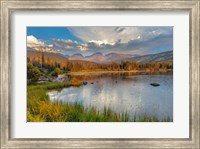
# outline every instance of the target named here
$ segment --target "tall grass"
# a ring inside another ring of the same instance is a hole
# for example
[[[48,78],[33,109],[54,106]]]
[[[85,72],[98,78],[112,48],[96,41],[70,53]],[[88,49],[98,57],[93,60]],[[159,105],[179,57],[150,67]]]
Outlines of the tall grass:
[[[49,90],[56,89],[60,89],[65,87],[74,86],[80,86],[81,82],[75,79],[72,80],[67,83],[46,83],[42,84],[28,85],[28,90],[27,88],[28,93],[27,106],[27,121],[30,122],[125,122],[129,121],[150,122],[155,122],[160,121],[155,117],[151,117],[145,116],[139,117],[135,117],[131,120],[128,113],[124,113],[118,114],[114,112],[109,108],[104,107],[103,111],[101,112],[100,112],[93,107],[89,108],[85,108],[84,106],[77,103],[73,104],[68,104],[70,103],[63,104],[60,102],[50,102],[47,92]],[[162,121],[172,121],[168,118],[166,118]]]

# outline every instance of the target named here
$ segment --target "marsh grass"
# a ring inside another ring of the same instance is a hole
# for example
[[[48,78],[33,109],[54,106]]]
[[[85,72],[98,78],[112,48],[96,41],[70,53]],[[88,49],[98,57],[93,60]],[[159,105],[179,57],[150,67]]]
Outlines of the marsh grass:
[[[105,107],[104,108],[102,112],[98,111],[95,107],[86,108],[82,105],[77,103],[73,104],[66,103],[64,104],[61,102],[50,102],[49,98],[47,94],[47,91],[54,89],[61,89],[65,87],[74,86],[80,86],[81,82],[77,79],[73,79],[67,83],[50,83],[36,84],[28,85],[27,92],[28,90],[27,109],[27,121],[30,122],[126,122],[130,121],[145,122],[159,122],[158,118],[154,117],[150,117],[146,115],[144,116],[138,117],[134,116],[132,120],[129,118],[129,114],[127,112],[119,114],[118,114],[114,112],[109,108]],[[165,122],[167,122],[171,121],[169,117],[168,117],[162,120]]]

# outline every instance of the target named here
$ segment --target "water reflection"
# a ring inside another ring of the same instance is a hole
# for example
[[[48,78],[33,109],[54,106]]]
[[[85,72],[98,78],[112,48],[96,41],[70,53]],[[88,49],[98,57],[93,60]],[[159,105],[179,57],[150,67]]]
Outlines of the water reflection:
[[[73,103],[77,102],[87,107],[96,107],[100,112],[105,107],[109,107],[114,111],[118,113],[122,113],[127,112],[130,114],[130,117],[143,115],[145,114],[158,117],[161,120],[169,116],[172,120],[173,114],[173,78],[172,74],[151,74],[146,75],[126,73],[112,73],[108,74],[80,75],[72,76],[78,78],[89,83],[80,87],[73,87],[65,88],[60,91],[53,91],[49,92],[50,100],[53,101],[57,100],[61,101],[65,103]],[[154,87],[149,84],[153,82],[157,82],[161,85],[158,87]]]

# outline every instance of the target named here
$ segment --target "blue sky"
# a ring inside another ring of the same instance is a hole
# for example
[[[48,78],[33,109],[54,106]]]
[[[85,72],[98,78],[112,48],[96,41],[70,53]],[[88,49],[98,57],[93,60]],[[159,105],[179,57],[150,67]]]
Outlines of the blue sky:
[[[93,54],[100,51],[103,55],[113,52],[117,53],[132,54],[142,55],[149,54],[158,53],[166,51],[170,51],[173,50],[173,27],[141,27],[143,26],[137,27],[114,26],[88,27],[90,26],[84,27],[80,27],[27,27],[27,49],[44,50],[49,52],[60,53],[66,55],[71,55],[75,54],[80,53],[85,56]]]
[[[27,30],[27,36],[33,35],[39,39],[45,40],[49,40],[54,38],[55,39],[67,39],[65,40],[69,39],[72,40],[81,41],[78,37],[74,36],[66,27],[28,27]]]

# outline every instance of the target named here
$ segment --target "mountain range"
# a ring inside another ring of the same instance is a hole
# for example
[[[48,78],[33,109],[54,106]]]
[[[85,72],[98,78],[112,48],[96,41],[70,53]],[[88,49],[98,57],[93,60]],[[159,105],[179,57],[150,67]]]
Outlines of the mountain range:
[[[53,59],[59,62],[60,61],[70,60],[73,61],[85,61],[97,63],[109,63],[113,62],[130,61],[140,63],[156,62],[161,61],[172,61],[173,59],[173,51],[166,51],[168,52],[164,52],[155,54],[142,55],[144,56],[136,55],[127,54],[113,53],[114,52],[104,55],[99,52],[88,56],[84,56],[81,54],[75,54],[71,56],[59,54],[57,53],[52,53],[44,52],[45,54],[44,53],[45,58],[49,57],[49,58],[53,60]],[[27,51],[27,56],[31,58],[32,59],[33,57],[37,57],[37,51],[33,51],[29,49]]]
[[[138,55],[124,54],[115,53],[111,53],[104,55],[101,53],[95,53],[89,56],[85,56],[85,57],[81,54],[75,54],[71,56],[65,56],[70,60],[76,60],[89,61],[97,63],[107,63],[114,62],[127,61],[131,61],[139,63],[157,62],[160,61],[172,61],[173,59],[173,51],[166,51],[168,52],[164,52],[155,54],[144,55],[142,56]]]
[[[97,63],[107,63],[115,61],[121,61],[121,60],[134,57],[133,55],[127,54],[111,53],[104,55],[102,53],[98,52],[99,53],[95,53],[89,56],[85,56],[85,58],[83,55],[79,54],[75,54],[71,56],[68,56],[68,59],[71,60],[78,60],[91,61]]]

